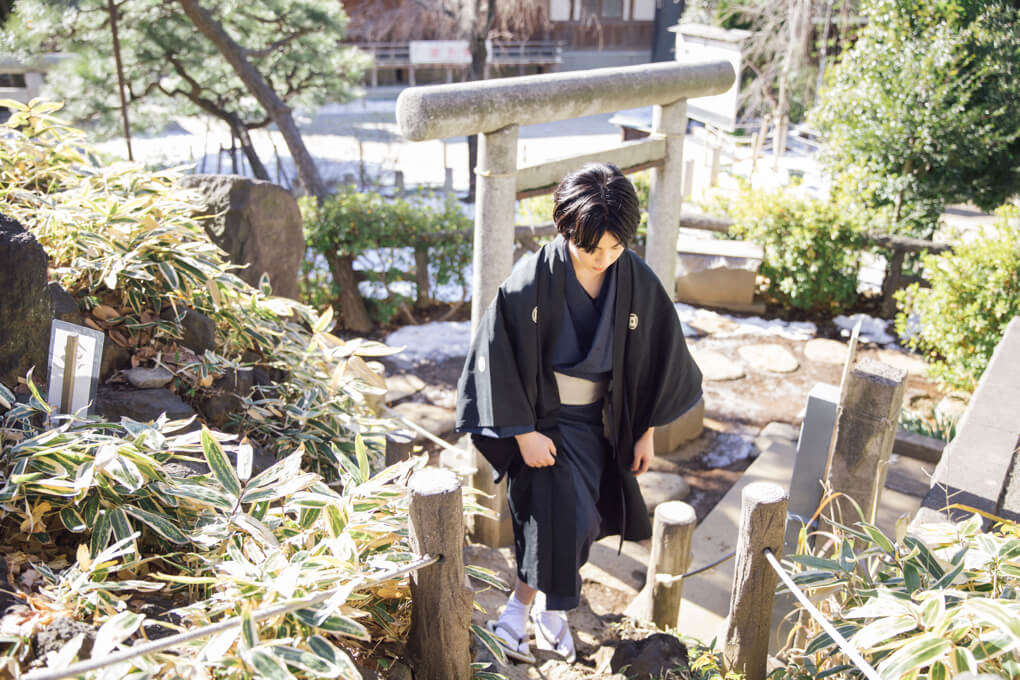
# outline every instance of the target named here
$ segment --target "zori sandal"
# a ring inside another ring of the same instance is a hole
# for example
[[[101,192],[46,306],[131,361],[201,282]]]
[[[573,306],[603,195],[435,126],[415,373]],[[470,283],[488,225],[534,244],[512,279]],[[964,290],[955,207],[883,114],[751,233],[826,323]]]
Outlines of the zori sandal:
[[[535,641],[538,649],[544,651],[550,651],[560,656],[568,663],[573,663],[576,659],[575,647],[565,612],[548,610],[533,610],[531,616],[535,629]]]
[[[488,620],[485,627],[496,638],[507,657],[526,663],[533,664],[537,661],[530,651],[527,637],[519,635],[510,625],[501,621]]]

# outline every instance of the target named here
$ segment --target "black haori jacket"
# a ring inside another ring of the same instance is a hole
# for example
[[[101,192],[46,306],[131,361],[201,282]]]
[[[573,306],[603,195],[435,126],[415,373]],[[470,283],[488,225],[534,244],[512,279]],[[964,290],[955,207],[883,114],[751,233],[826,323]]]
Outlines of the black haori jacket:
[[[617,262],[612,375],[606,401],[605,424],[613,460],[606,466],[598,508],[602,518],[601,536],[618,535],[629,541],[651,537],[651,525],[638,483],[631,469],[635,441],[651,427],[667,425],[696,404],[701,395],[701,373],[688,351],[675,307],[653,271],[634,253],[627,249]],[[564,313],[566,240],[559,237],[519,264],[500,289],[479,324],[458,383],[457,429],[464,430],[532,425],[551,438],[559,448],[562,444],[556,421],[560,403],[551,360]],[[473,442],[492,466],[496,479],[525,465],[514,437],[499,439],[476,435]],[[557,518],[573,517],[572,496],[546,499],[542,510],[530,509]]]

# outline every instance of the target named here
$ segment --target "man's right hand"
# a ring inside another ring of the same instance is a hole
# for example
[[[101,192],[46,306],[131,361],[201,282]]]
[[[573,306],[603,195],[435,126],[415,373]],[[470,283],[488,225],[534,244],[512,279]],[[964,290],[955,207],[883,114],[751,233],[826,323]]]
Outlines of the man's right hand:
[[[556,448],[553,440],[539,432],[533,431],[515,436],[525,463],[531,467],[546,467],[555,465]]]

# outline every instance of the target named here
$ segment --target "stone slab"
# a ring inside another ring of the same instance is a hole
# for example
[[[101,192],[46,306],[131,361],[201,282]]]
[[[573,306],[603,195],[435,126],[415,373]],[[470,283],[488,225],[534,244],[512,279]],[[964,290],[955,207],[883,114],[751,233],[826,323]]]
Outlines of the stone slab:
[[[653,434],[655,454],[659,455],[671,453],[679,448],[684,444],[698,437],[702,433],[705,408],[705,403],[703,398],[683,415],[672,423],[656,428]]]
[[[755,370],[776,373],[789,373],[795,371],[799,368],[799,363],[790,351],[781,345],[773,344],[759,344],[755,345],[748,345],[738,348],[738,352],[743,360]]]
[[[664,472],[647,471],[636,477],[649,514],[653,515],[656,507],[662,503],[672,501],[681,501],[686,499],[690,492],[690,486],[681,475]]]
[[[878,359],[883,362],[893,366],[907,371],[909,375],[920,376],[925,376],[927,373],[927,365],[919,355],[904,351],[889,349],[883,349],[878,351]]]
[[[386,382],[387,392],[385,396],[385,402],[391,403],[407,397],[417,393],[426,387],[425,382],[416,375],[407,373],[394,375],[386,378]]]
[[[808,361],[841,365],[845,363],[848,349],[848,344],[831,339],[823,338],[815,338],[808,341],[804,347],[804,353]]]
[[[163,367],[144,368],[146,367],[136,367],[123,372],[124,376],[133,387],[140,389],[147,389],[163,387],[172,381],[174,377],[172,373]]]
[[[730,359],[720,352],[712,350],[702,350],[695,348],[691,348],[691,354],[702,373],[703,379],[709,381],[726,381],[739,379],[745,376],[745,372],[741,363]]]
[[[809,393],[804,418],[796,445],[797,449],[790,488],[789,513],[807,520],[814,514],[821,500],[822,486],[835,425],[840,393],[839,386],[818,382]],[[793,521],[787,527],[785,543],[788,550],[795,546],[799,529]]]
[[[429,404],[418,402],[406,402],[393,407],[395,411],[431,433],[439,436],[455,430],[455,412]],[[425,437],[420,433],[415,433],[415,442],[425,441]]]

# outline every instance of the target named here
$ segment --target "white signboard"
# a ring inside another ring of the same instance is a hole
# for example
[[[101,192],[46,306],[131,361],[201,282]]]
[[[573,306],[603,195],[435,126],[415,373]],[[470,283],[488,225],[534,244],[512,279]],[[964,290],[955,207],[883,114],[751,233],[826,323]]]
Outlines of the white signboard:
[[[736,76],[734,84],[723,94],[687,99],[687,112],[689,117],[729,132],[735,131],[737,122],[738,99],[741,69],[741,47],[739,41],[715,40],[706,36],[686,34],[677,29],[676,44],[676,60],[681,61],[707,60],[728,61],[733,65]],[[742,31],[718,31],[722,33],[747,33]],[[688,26],[682,25],[676,28],[684,29]]]
[[[49,361],[49,381],[46,401],[60,413],[86,413],[96,396],[103,346],[104,334],[87,327],[79,326],[55,319],[51,326]]]
[[[471,55],[468,40],[423,40],[417,41],[411,40],[409,44],[410,63],[415,64],[466,65],[471,63]]]

